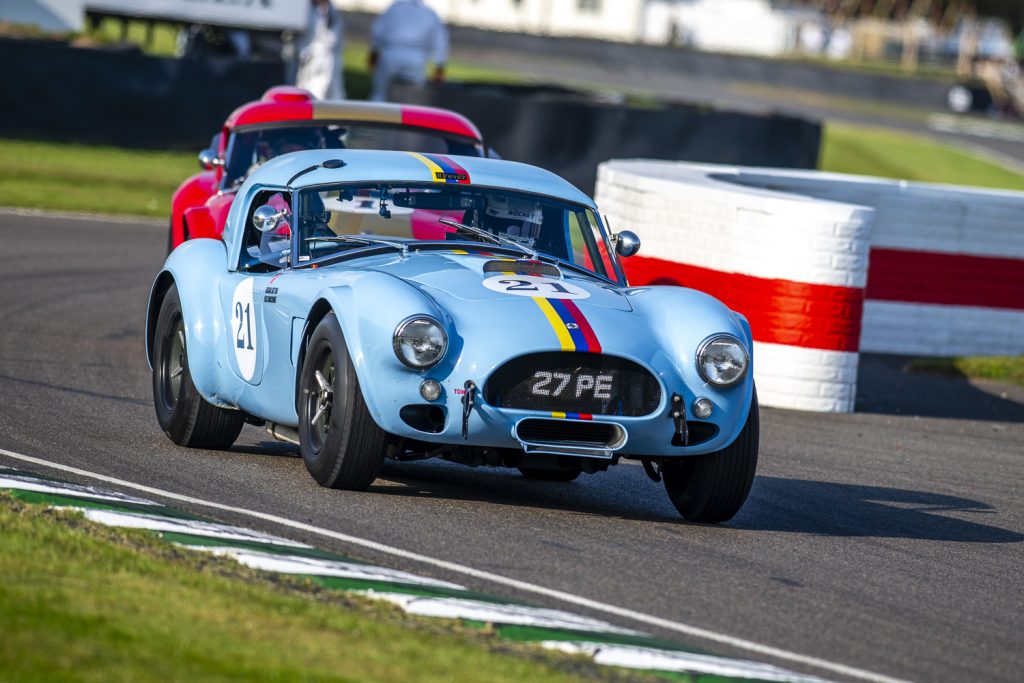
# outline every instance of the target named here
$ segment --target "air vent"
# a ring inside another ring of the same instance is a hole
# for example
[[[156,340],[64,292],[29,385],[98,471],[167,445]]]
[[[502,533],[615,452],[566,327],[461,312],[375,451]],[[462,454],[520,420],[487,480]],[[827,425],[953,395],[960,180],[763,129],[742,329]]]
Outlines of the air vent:
[[[622,446],[625,440],[625,432],[619,424],[594,421],[581,421],[554,419],[527,418],[520,421],[516,427],[516,435],[521,441],[533,444],[552,445],[581,448],[614,450]]]
[[[550,264],[532,260],[491,260],[484,263],[483,273],[504,273],[520,275],[562,278],[562,273],[558,268]]]

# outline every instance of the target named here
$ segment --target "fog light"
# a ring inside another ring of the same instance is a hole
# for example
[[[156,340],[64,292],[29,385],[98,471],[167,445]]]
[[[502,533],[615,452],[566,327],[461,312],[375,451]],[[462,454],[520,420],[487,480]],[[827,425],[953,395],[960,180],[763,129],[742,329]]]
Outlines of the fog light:
[[[713,410],[713,403],[708,397],[699,397],[693,403],[691,409],[693,416],[700,419],[705,419],[710,416]]]
[[[440,397],[441,393],[441,386],[437,381],[430,379],[423,381],[420,387],[421,396],[428,401],[433,401]]]

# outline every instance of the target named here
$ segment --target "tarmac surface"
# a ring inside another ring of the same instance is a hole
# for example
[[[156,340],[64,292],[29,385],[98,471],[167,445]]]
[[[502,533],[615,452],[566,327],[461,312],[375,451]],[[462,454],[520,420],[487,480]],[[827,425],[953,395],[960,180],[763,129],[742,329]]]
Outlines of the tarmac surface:
[[[263,430],[249,426],[229,453],[174,447],[155,422],[143,334],[147,294],[166,250],[165,226],[0,212],[0,285],[0,448],[199,498],[276,515],[621,607],[891,677],[925,681],[1019,681],[1024,660],[1024,389],[995,384],[903,374],[901,358],[874,356],[862,362],[858,414],[830,415],[762,408],[761,464],[749,501],[732,522],[714,527],[681,522],[660,486],[648,480],[640,465],[624,464],[568,484],[530,482],[507,470],[466,468],[441,462],[389,463],[368,493],[337,492],[316,486],[294,448],[270,441]],[[196,512],[513,598],[544,602],[532,595],[372,551],[198,506]],[[746,651],[653,629],[659,635],[724,654],[761,659]],[[22,464],[1,454],[0,463],[83,483],[95,482]],[[843,680],[837,673],[775,660],[784,667]],[[625,627],[639,627],[627,618],[611,619]]]

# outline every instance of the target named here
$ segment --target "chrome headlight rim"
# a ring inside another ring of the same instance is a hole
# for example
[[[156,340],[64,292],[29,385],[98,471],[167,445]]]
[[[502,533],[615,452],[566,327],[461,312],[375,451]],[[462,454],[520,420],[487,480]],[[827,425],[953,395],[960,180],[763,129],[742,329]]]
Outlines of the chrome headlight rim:
[[[448,337],[444,327],[437,319],[432,316],[424,314],[418,314],[406,318],[397,325],[393,334],[393,350],[398,360],[405,366],[416,371],[422,371],[435,366],[443,359],[447,351],[448,343]],[[410,324],[424,322],[432,324],[440,333],[442,341],[440,351],[434,359],[427,363],[420,365],[408,360],[402,352],[402,336]]]
[[[695,360],[698,373],[703,380],[717,388],[728,388],[741,382],[748,372],[750,363],[749,353],[744,345],[736,336],[726,333],[718,333],[710,336],[699,345],[695,356]],[[734,379],[728,382],[719,382],[711,378],[705,373],[702,360],[704,353],[711,344],[720,341],[726,341],[734,343],[739,349],[743,358],[743,369]]]

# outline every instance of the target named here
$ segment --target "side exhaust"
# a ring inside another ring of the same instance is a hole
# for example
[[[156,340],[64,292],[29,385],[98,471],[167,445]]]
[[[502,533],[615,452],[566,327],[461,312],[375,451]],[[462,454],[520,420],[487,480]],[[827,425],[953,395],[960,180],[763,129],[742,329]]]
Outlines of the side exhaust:
[[[266,430],[274,439],[292,444],[296,446],[300,445],[298,429],[271,422],[266,422]]]

